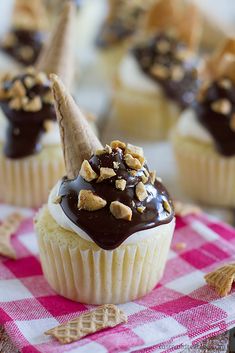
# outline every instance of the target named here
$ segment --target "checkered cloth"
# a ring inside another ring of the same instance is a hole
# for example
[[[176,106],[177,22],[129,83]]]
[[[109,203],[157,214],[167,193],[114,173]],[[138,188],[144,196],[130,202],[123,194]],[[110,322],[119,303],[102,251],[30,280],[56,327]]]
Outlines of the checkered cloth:
[[[235,325],[235,292],[224,298],[219,298],[212,289],[206,286],[203,278],[204,274],[218,266],[228,262],[235,262],[235,230],[213,218],[204,215],[196,216],[189,216],[177,219],[177,226],[165,273],[159,285],[148,295],[138,300],[120,306],[128,315],[128,323],[92,335],[69,345],[61,345],[52,338],[43,334],[45,331],[78,316],[81,313],[93,307],[89,305],[85,305],[68,300],[54,293],[43,277],[38,256],[38,249],[32,221],[33,211],[25,211],[26,217],[16,235],[13,236],[12,241],[19,258],[15,261],[0,257],[0,324],[4,325],[5,329],[18,349],[25,353],[58,353],[62,352],[79,353],[105,353],[130,352],[137,351],[142,353],[153,352],[173,352],[182,350],[186,346],[211,336],[224,332]],[[15,209],[0,204],[0,217],[3,218]],[[174,251],[174,243],[183,242],[187,245],[184,250]]]

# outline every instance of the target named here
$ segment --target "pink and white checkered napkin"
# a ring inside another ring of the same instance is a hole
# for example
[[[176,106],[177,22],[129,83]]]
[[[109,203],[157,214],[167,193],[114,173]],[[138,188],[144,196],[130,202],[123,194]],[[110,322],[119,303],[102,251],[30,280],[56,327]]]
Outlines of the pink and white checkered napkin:
[[[38,257],[38,249],[32,221],[33,211],[28,210],[27,217],[12,240],[19,258],[15,261],[0,257],[0,321],[19,350],[25,353],[58,353],[62,352],[79,353],[86,353],[149,352],[173,352],[181,350],[186,346],[227,330],[235,325],[235,291],[226,298],[219,298],[212,289],[205,285],[202,275],[224,263],[235,261],[235,230],[219,221],[204,215],[196,216],[189,216],[177,219],[177,226],[173,243],[185,242],[186,248],[177,252],[171,250],[165,273],[161,283],[148,295],[138,300],[120,306],[128,315],[128,323],[115,328],[100,332],[69,345],[61,345],[50,337],[43,334],[46,330],[75,317],[81,313],[93,307],[70,301],[55,294],[43,277]],[[12,208],[0,204],[0,214],[1,218],[12,212]]]

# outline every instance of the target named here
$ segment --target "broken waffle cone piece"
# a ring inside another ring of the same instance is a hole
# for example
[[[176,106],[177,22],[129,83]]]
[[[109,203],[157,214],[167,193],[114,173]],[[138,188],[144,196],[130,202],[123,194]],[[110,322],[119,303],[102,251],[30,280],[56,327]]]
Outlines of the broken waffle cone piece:
[[[73,180],[79,173],[82,163],[85,159],[89,160],[91,156],[95,151],[103,148],[102,145],[92,130],[83,114],[78,107],[70,94],[66,90],[61,80],[54,74],[50,76],[52,81],[52,90],[54,97],[57,119],[59,124],[66,169],[68,178]]]
[[[96,308],[96,309],[90,312],[80,315],[79,317],[45,332],[46,335],[50,335],[57,339],[61,344],[67,344],[78,340],[88,335],[99,331],[106,328],[111,328],[123,323],[127,322],[127,316],[116,306],[112,304],[106,304]]]
[[[74,23],[76,11],[76,6],[74,1],[67,1],[64,5],[61,14],[60,18],[52,33],[50,38],[44,47],[40,55],[36,64],[36,70],[45,72],[48,74],[54,73],[60,77],[68,88],[71,83],[73,74],[74,66],[73,42],[74,34]]]
[[[212,286],[215,290],[218,295],[222,297],[226,296],[230,293],[232,286],[233,283],[235,279],[235,263],[231,264],[228,264],[217,269],[205,275],[205,279],[208,285]]]
[[[18,228],[21,223],[23,218],[20,214],[16,213],[12,213],[4,220],[0,226],[0,254],[9,258],[14,259],[16,258],[16,254],[15,251],[11,245],[10,240],[11,236]]]
[[[48,26],[48,20],[45,6],[43,0],[35,0],[31,1],[27,0],[15,0],[12,17],[12,26],[16,29],[36,31],[44,31]]]

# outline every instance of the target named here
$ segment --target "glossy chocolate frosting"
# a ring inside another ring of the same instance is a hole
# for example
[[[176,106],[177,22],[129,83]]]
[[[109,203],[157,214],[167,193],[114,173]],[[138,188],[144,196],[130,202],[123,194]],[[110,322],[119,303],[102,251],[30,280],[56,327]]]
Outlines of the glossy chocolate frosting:
[[[225,156],[235,156],[235,85],[226,77],[211,83],[204,89],[202,88],[198,101],[194,105],[197,117],[199,121],[209,132],[213,138],[216,147],[219,153]]]
[[[11,42],[8,43],[7,38],[2,44],[2,49],[11,56],[19,62],[25,66],[32,65],[36,62],[42,48],[45,37],[45,33],[37,31],[33,31],[20,29],[13,29],[10,33],[6,34],[11,38]]]
[[[63,179],[59,192],[61,197],[60,204],[65,214],[71,221],[88,234],[95,243],[102,248],[108,250],[114,249],[119,246],[122,242],[134,233],[169,223],[173,219],[174,215],[173,206],[167,191],[160,181],[154,180],[152,185],[149,175],[145,181],[145,188],[147,192],[147,198],[140,202],[136,195],[136,186],[147,173],[148,176],[148,168],[145,163],[136,173],[130,168],[126,164],[124,160],[124,150],[117,148],[113,148],[111,153],[107,152],[101,155],[93,155],[89,162],[93,170],[99,176],[101,167],[109,168],[113,168],[113,162],[117,162],[119,166],[115,171],[117,175],[97,183],[97,179],[90,182],[88,182],[80,175],[73,180]],[[96,211],[89,211],[78,208],[78,199],[80,190],[90,190],[107,202],[106,206]],[[132,210],[132,218],[130,221],[123,219],[118,219],[113,216],[110,211],[110,203],[114,201],[118,201],[127,206]],[[123,191],[116,188],[115,183],[119,179],[124,179],[127,185]],[[164,201],[169,205],[168,212],[164,207]],[[143,207],[142,213],[137,210]]]
[[[8,120],[7,134],[4,149],[5,156],[12,159],[16,159],[29,156],[39,152],[42,147],[40,142],[42,134],[46,131],[46,126],[45,122],[49,120],[56,121],[56,116],[53,103],[48,101],[48,98],[51,93],[50,90],[50,81],[44,73],[42,78],[41,74],[27,73],[23,73],[3,82],[1,90],[0,105]],[[25,90],[25,94],[21,97],[19,97],[17,91],[12,90],[16,82],[22,84]],[[28,108],[27,104],[30,104],[35,97],[37,99],[39,106],[35,108]],[[19,102],[19,106],[14,109],[11,104],[16,100]],[[28,88],[26,84],[27,80],[32,82],[32,87]],[[27,101],[24,106],[23,101]],[[43,78],[43,82],[39,81]]]
[[[168,97],[177,103],[181,108],[185,108],[191,105],[195,98],[199,85],[196,68],[196,60],[189,51],[184,43],[178,39],[175,35],[164,32],[159,32],[146,42],[138,44],[133,48],[132,52],[144,73],[161,85]]]

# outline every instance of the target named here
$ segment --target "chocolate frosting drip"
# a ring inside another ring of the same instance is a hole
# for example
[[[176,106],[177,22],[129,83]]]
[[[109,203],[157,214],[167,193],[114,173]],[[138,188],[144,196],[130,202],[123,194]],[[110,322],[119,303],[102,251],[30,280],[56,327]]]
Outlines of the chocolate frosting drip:
[[[144,201],[139,201],[135,192],[136,185],[142,180],[141,178],[145,173],[144,168],[148,169],[145,164],[135,175],[131,175],[131,171],[124,162],[123,153],[122,149],[113,149],[111,153],[106,153],[102,155],[92,157],[89,162],[93,170],[99,175],[101,167],[113,168],[113,162],[120,163],[115,176],[98,183],[96,181],[87,182],[80,176],[73,180],[63,179],[59,192],[61,199],[60,204],[67,217],[75,224],[87,233],[96,244],[102,248],[108,250],[114,249],[120,245],[126,239],[134,233],[168,223],[173,219],[174,215],[172,203],[164,186],[157,180],[152,185],[149,177],[145,185],[148,195]],[[78,197],[80,190],[91,190],[91,191],[103,199],[107,201],[107,205],[98,211],[78,210]],[[131,221],[120,219],[116,219],[111,213],[109,208],[112,201],[118,201],[130,207],[132,211],[132,217]],[[122,179],[126,180],[126,187],[124,191],[119,190],[114,186],[117,179]],[[166,211],[163,206],[163,200],[166,200],[170,206],[170,210]],[[138,212],[137,207],[146,207],[143,213]]]
[[[211,83],[209,87],[201,93],[201,98],[194,104],[194,108],[199,121],[209,132],[212,136],[216,147],[219,153],[227,157],[235,155],[235,86],[229,79],[225,78]]]
[[[2,49],[11,56],[19,62],[25,66],[32,65],[36,62],[42,48],[45,37],[45,33],[36,31],[13,29],[12,32],[8,33],[4,43],[2,43]],[[9,37],[9,42],[7,41]]]
[[[189,51],[184,43],[180,41],[174,36],[165,32],[158,33],[147,42],[140,44],[133,48],[132,52],[136,58],[140,66],[144,73],[161,85],[168,97],[177,103],[183,109],[191,105],[195,98],[199,85],[196,68],[196,59]]]
[[[47,78],[43,84],[35,81],[36,76],[29,74],[23,74],[15,77],[11,80],[5,81],[3,85],[3,92],[5,92],[6,96],[10,93],[15,82],[19,82],[23,85],[26,94],[23,98],[28,100],[28,102],[36,97],[38,98],[41,105],[39,109],[35,108],[34,111],[27,111],[23,107],[16,109],[11,108],[11,103],[13,99],[20,99],[13,96],[13,97],[6,99],[0,99],[0,105],[8,120],[8,123],[6,141],[4,147],[4,152],[5,156],[12,159],[16,159],[26,157],[32,155],[41,151],[42,147],[40,142],[42,134],[46,131],[46,126],[45,121],[56,121],[56,116],[53,104],[43,102],[43,96],[50,94],[50,82]],[[30,78],[35,82],[31,88],[27,88],[25,81]]]

